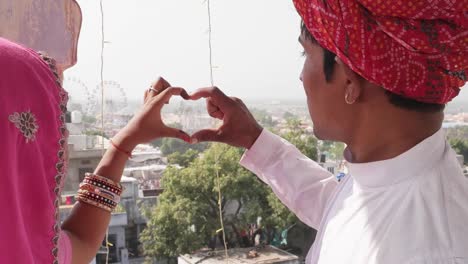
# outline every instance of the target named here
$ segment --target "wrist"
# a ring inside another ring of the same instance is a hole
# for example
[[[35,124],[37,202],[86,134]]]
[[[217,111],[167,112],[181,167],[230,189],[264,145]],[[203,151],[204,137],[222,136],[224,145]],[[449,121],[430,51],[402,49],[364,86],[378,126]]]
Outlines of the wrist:
[[[263,127],[259,126],[261,125],[256,125],[258,126],[255,126],[250,134],[249,138],[244,147],[244,148],[249,149],[252,147],[257,140],[258,138],[261,134],[263,130]]]
[[[126,151],[131,153],[134,149],[139,143],[134,140],[132,136],[131,136],[123,130],[121,130],[117,135],[112,138],[113,143],[119,147],[120,148]]]

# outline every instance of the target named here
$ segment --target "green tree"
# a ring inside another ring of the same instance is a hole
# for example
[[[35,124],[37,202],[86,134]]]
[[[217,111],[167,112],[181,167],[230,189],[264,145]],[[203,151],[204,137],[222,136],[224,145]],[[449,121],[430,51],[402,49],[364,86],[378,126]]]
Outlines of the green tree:
[[[287,111],[283,114],[283,118],[288,121],[288,120],[295,119],[297,120],[297,116]]]
[[[317,139],[312,134],[308,133],[305,129],[301,127],[301,121],[297,119],[289,119],[287,125],[287,132],[281,134],[281,136],[292,144],[296,146],[303,154],[313,160],[317,160]]]
[[[176,152],[183,153],[184,153],[190,149],[192,149],[200,152],[204,150],[208,147],[209,143],[191,144],[185,142],[179,139],[171,138],[163,138],[161,144],[160,149],[163,155],[166,156],[170,155]]]
[[[206,246],[213,237],[220,236],[219,229],[217,171],[218,170],[222,195],[221,204],[225,228],[227,232],[229,247],[242,245],[241,231],[247,228],[248,224],[255,223],[258,217],[262,217],[262,224],[266,230],[267,238],[265,242],[269,243],[273,238],[271,230],[280,231],[298,222],[297,217],[293,214],[280,202],[271,189],[250,172],[242,168],[238,163],[243,150],[220,144],[212,144],[208,149],[188,162],[178,154],[171,157],[173,161],[178,160],[185,164],[185,168],[179,169],[171,167],[165,171],[162,183],[164,191],[159,198],[159,205],[147,212],[148,221],[147,227],[142,233],[140,238],[146,255],[151,258],[174,257]],[[290,131],[283,136],[297,147],[310,158],[315,159],[317,151],[317,141],[312,135],[308,135],[300,126],[300,122],[293,122]],[[189,161],[194,156],[186,153]]]
[[[182,169],[170,168],[165,171],[162,183],[165,192],[160,195],[160,203],[156,208],[148,213],[149,220],[146,229],[142,232],[141,239],[146,255],[150,257],[172,257],[193,251],[207,245],[211,238],[216,235],[220,227],[218,215],[217,168],[219,176],[222,193],[221,205],[223,209],[223,218],[226,229],[230,235],[229,245],[240,245],[240,232],[249,223],[255,222],[258,216],[266,219],[271,213],[267,198],[270,190],[252,174],[237,164],[243,151],[226,145],[214,144],[187,167]],[[235,207],[232,212],[228,214],[226,206]]]
[[[175,164],[179,165],[183,167],[188,167],[190,163],[196,159],[199,154],[199,151],[193,149],[189,149],[184,153],[174,152],[167,157],[168,159],[169,164]]]
[[[455,139],[450,139],[449,141],[452,147],[455,151],[457,153],[460,155],[463,155],[464,159],[464,164],[468,165],[468,140],[464,140],[459,138],[453,138]]]
[[[468,140],[468,126],[455,126],[457,127],[453,127],[445,129],[447,136],[448,139],[454,139],[456,138],[464,140]]]

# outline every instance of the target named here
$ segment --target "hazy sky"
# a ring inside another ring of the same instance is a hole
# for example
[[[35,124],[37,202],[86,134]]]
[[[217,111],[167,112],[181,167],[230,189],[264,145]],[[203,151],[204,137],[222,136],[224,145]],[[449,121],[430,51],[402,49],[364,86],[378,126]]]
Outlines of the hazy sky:
[[[181,86],[190,90],[209,85],[208,21],[206,3],[202,0],[104,0],[105,26],[105,40],[111,42],[105,45],[105,79],[119,82],[129,99],[140,99],[144,91],[157,76],[164,76],[173,86]],[[215,84],[228,94],[247,99],[300,99],[304,100],[305,96],[299,78],[303,60],[299,55],[302,49],[297,41],[299,30],[299,19],[291,0],[211,0],[213,41],[214,70]],[[83,21],[78,50],[78,63],[64,74],[66,78],[77,77],[88,86],[91,94],[99,82],[101,26],[100,21],[99,0],[78,0],[83,12]],[[72,97],[80,97],[83,90],[72,81],[64,82]],[[468,90],[464,89],[461,97],[468,101]],[[113,91],[108,93],[118,100],[120,93]]]

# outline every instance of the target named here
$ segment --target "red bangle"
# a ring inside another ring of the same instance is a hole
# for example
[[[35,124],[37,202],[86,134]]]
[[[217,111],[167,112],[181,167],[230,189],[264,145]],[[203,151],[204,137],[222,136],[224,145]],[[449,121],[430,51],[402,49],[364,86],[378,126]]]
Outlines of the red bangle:
[[[115,144],[112,140],[111,138],[110,142],[112,146],[120,152],[125,154],[126,155],[131,159],[132,157],[132,153],[121,148]]]

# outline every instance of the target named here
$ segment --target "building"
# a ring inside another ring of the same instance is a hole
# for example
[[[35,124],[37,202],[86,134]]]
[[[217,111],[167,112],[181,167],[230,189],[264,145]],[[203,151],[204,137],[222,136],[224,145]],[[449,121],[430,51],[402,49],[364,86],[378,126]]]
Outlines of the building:
[[[225,258],[225,250],[211,251],[203,251],[189,255],[182,255],[178,257],[178,264],[195,264],[203,262],[205,264],[223,264],[227,263],[234,264],[252,264],[256,263],[269,264],[299,264],[300,262],[299,257],[287,252],[272,246],[267,246],[260,248],[234,248],[228,250],[228,259]]]
[[[98,136],[76,135],[70,135],[68,142],[68,153],[69,159],[68,166],[68,170],[62,194],[76,194],[80,184],[84,178],[86,172],[90,172],[92,173],[97,166],[103,155],[103,149],[96,146],[97,142],[101,141],[102,137]]]

